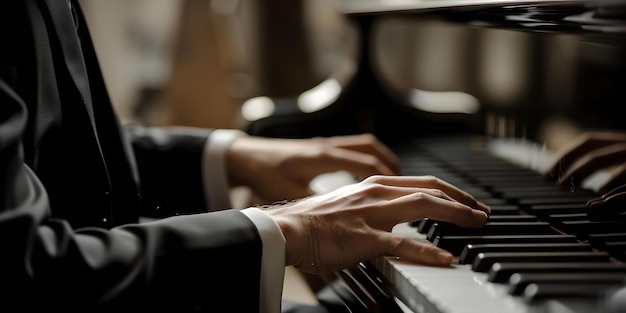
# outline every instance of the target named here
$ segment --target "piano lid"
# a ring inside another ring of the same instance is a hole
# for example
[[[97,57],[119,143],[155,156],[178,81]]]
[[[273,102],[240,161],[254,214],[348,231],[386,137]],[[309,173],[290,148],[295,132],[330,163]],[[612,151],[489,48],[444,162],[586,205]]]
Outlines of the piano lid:
[[[373,15],[408,14],[420,14],[436,13],[447,16],[451,19],[477,26],[508,28],[537,31],[580,32],[621,33],[626,33],[626,0],[337,0],[337,7],[338,11],[349,16]]]
[[[401,13],[411,13],[428,12],[451,9],[466,9],[471,8],[476,9],[494,7],[500,7],[504,5],[550,4],[569,3],[584,3],[590,1],[580,0],[337,0],[336,5],[337,9],[340,13],[349,15],[360,14],[367,14],[390,13],[394,12]]]

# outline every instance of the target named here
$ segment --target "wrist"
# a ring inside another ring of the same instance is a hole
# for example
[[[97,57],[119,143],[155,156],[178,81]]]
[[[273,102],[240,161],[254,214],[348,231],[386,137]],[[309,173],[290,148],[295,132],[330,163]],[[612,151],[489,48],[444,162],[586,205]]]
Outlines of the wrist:
[[[238,138],[233,140],[226,152],[226,165],[229,182],[232,188],[234,187],[246,185],[245,175],[253,175],[247,166],[251,164],[249,160],[247,160],[247,154],[252,152],[246,149],[246,137],[242,138]]]
[[[294,208],[291,208],[295,201],[281,201],[270,205],[262,206],[261,207],[267,214],[271,218],[275,221],[282,233],[285,240],[285,264],[289,266],[290,265],[299,266],[304,260],[302,250],[308,235],[305,230],[308,229],[303,226],[294,213],[293,215]]]

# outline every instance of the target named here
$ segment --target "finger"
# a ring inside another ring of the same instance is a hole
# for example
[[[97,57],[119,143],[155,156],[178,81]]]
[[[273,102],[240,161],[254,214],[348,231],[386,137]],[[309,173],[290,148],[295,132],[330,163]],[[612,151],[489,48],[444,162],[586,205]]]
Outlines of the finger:
[[[400,167],[398,158],[394,152],[381,142],[374,136],[370,134],[360,134],[362,135],[344,136],[330,137],[329,141],[333,146],[351,150],[367,154],[373,155],[384,163],[388,168],[392,170],[394,175],[400,174]]]
[[[413,193],[388,201],[385,206],[379,206],[379,208],[371,218],[371,224],[376,226],[380,229],[389,230],[394,226],[401,223],[418,220],[424,218],[431,218],[435,220],[450,222],[463,227],[476,228],[484,226],[488,219],[487,214],[483,211],[472,208],[460,202],[447,200],[441,197],[434,196],[428,193]]]
[[[394,175],[396,172],[389,168],[386,164],[376,157],[372,155],[350,150],[342,149],[332,149],[327,152],[327,158],[321,161],[325,164],[321,164],[327,167],[328,171],[345,170],[358,177],[364,178],[374,175]]]
[[[486,205],[476,200],[472,195],[461,189],[449,183],[434,176],[376,176],[368,178],[367,182],[373,182],[390,186],[421,188],[439,189],[456,200],[475,209],[481,210],[490,215],[490,208]]]
[[[546,171],[545,175],[550,178],[554,178],[558,179],[562,174],[564,170],[571,166],[571,164],[575,162],[591,151],[610,145],[626,141],[624,134],[619,134],[608,132],[592,132],[583,135],[569,145],[558,154],[561,155],[557,158],[557,162]]]
[[[379,231],[378,237],[384,250],[385,254],[395,256],[403,260],[427,265],[442,266],[447,266],[451,265],[454,259],[452,254],[431,244],[426,244],[405,236],[382,231]]]
[[[607,168],[618,164],[622,164],[626,157],[626,145],[622,144],[616,144],[592,151],[574,163],[566,171],[558,181],[560,185],[571,183],[577,185],[592,174],[598,170]]]

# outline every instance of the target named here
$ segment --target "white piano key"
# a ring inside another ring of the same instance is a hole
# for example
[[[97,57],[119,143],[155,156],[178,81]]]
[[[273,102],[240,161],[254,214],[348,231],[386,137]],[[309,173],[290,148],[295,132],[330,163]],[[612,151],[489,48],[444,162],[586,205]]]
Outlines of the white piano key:
[[[455,265],[451,267],[437,267],[415,264],[387,256],[378,258],[372,262],[396,290],[395,294],[407,307],[417,313],[539,313],[574,313],[591,312],[598,307],[596,303],[574,299],[558,299],[536,304],[529,304],[520,297],[515,297],[508,294],[508,285],[488,282],[486,273],[473,272],[470,265]]]
[[[403,304],[403,311],[417,313],[571,313],[596,312],[600,304],[580,299],[551,299],[544,302],[529,304],[520,297],[515,297],[508,294],[508,286],[489,282],[485,273],[472,272],[471,265],[455,265],[449,268],[426,266],[406,262],[390,256],[376,258],[370,261],[379,272],[389,281],[396,299]],[[537,146],[528,147],[528,143],[523,143],[501,140],[489,146],[490,152],[503,158],[522,157],[524,162],[513,162],[541,172],[551,155],[538,153]],[[313,182],[312,189],[321,194],[354,182],[353,177],[344,171],[322,175]],[[427,244],[432,244],[426,239],[426,235],[418,233],[416,228],[407,223],[394,226],[393,232],[405,235]],[[507,151],[512,153],[502,155]]]

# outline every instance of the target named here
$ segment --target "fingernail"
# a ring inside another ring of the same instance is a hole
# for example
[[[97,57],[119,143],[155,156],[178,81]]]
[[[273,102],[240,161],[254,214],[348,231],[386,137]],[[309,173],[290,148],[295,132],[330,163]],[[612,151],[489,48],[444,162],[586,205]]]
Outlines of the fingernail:
[[[473,213],[476,218],[477,219],[481,221],[482,221],[486,222],[488,218],[487,214],[483,211],[478,210],[474,210]]]
[[[483,203],[479,202],[478,203],[478,204],[482,211],[483,211],[488,214],[491,213],[491,208],[487,205]]]

